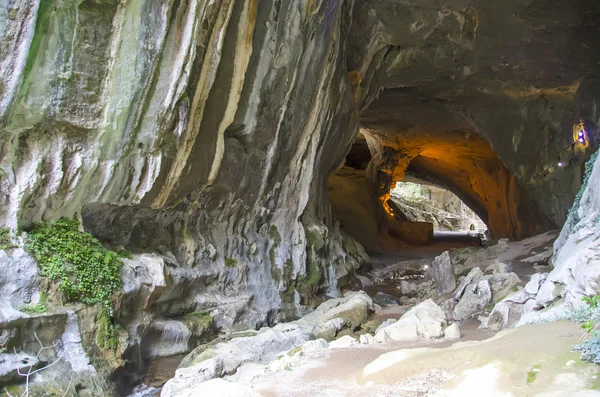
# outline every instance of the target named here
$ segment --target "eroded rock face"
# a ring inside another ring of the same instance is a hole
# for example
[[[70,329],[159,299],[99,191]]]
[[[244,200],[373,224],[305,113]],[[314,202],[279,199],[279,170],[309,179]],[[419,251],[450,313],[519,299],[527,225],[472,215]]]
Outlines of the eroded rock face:
[[[106,242],[170,256],[188,299],[206,285],[216,302],[247,296],[255,314],[240,321],[252,326],[272,319],[298,316],[300,305],[310,305],[317,295],[336,294],[337,280],[348,276],[365,258],[361,247],[341,235],[331,216],[323,183],[348,150],[357,128],[354,93],[346,72],[344,43],[352,9],[343,1],[330,1],[325,5],[311,2],[235,0],[176,2],[168,0],[99,3],[93,2],[24,0],[1,6],[3,56],[0,118],[2,122],[0,224],[14,229],[44,220],[82,213],[86,229]]]
[[[272,328],[263,328],[253,335],[241,337],[211,345],[200,346],[185,358],[176,373],[175,377],[168,382],[162,392],[161,396],[172,396],[187,395],[182,393],[193,391],[196,384],[228,374],[232,374],[243,364],[253,362],[266,364],[277,357],[281,352],[295,348],[312,339],[324,337],[332,340],[341,329],[357,329],[367,319],[368,315],[373,309],[372,300],[363,292],[347,293],[345,297],[331,300],[323,303],[313,312],[294,322],[279,324]],[[357,344],[356,340],[347,335]]]

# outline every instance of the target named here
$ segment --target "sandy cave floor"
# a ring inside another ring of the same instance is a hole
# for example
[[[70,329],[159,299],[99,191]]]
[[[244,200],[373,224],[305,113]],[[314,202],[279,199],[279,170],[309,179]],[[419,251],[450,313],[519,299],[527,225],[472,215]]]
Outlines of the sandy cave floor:
[[[458,342],[443,340],[421,341],[410,343],[390,343],[306,353],[300,366],[252,380],[241,380],[265,397],[282,396],[388,396],[411,397],[432,396],[436,397],[455,396],[600,396],[600,392],[586,389],[599,383],[594,365],[581,362],[577,353],[571,353],[570,349],[582,334],[576,324],[560,323],[529,326],[514,330],[503,331],[497,338],[493,332],[478,330],[479,321],[471,319],[460,324],[462,337]],[[557,233],[550,232],[521,241],[508,243],[509,249],[495,258],[489,258],[479,264],[482,270],[494,261],[504,262],[520,277],[524,285],[536,271],[529,257],[551,249]],[[442,240],[428,246],[414,247],[393,255],[371,255],[372,267],[383,269],[413,265],[417,263],[428,263],[444,251],[473,245],[471,240]],[[154,361],[145,380],[146,384],[159,387],[172,376],[181,356]],[[372,318],[381,321],[400,318],[411,306],[390,305],[376,311]],[[361,288],[373,296],[379,291],[398,294],[398,280],[388,280],[381,284]],[[366,367],[380,366],[378,371],[367,375],[363,373]],[[536,373],[534,382],[526,383],[529,372]],[[156,393],[143,395],[158,395],[159,389],[153,389]],[[395,363],[399,357],[405,357],[403,361]],[[565,366],[570,361],[574,362],[573,366]]]
[[[578,325],[567,322],[558,322],[525,326],[517,329],[503,331],[497,335],[483,340],[472,340],[487,336],[477,331],[465,332],[465,337],[451,345],[446,341],[429,341],[411,344],[368,345],[308,354],[304,363],[289,370],[258,378],[248,384],[264,397],[287,396],[307,397],[312,396],[336,397],[349,396],[445,397],[472,396],[509,397],[515,396],[569,397],[600,396],[600,373],[595,365],[583,362],[579,358],[579,354],[569,351],[582,335]]]

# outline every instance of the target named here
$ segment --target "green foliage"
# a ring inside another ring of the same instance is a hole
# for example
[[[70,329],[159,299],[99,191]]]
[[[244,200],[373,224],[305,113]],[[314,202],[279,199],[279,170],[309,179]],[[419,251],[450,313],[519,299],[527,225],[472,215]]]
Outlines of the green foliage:
[[[307,272],[303,279],[302,278],[302,283],[305,287],[310,288],[318,287],[320,281],[322,277],[322,274],[319,267],[318,263],[314,262],[310,262],[307,267]]]
[[[591,334],[594,336],[586,341],[575,346],[573,350],[581,353],[581,360],[588,361],[596,364],[600,364],[600,336],[597,330],[600,326],[600,298],[599,294],[594,296],[582,298],[582,301],[586,303],[587,307],[574,310],[570,315],[570,319],[575,322],[582,323],[581,327],[586,333],[587,336]]]
[[[582,298],[582,300],[583,302],[588,304],[588,306],[592,309],[597,309],[598,307],[600,297],[599,295],[595,295],[591,297],[589,297],[587,296]]]
[[[581,187],[575,198],[574,202],[568,214],[572,219],[570,226],[570,233],[574,232],[575,225],[579,223],[581,219],[578,214],[578,210],[580,206],[582,197],[584,192],[587,188],[592,171],[595,163],[597,159],[600,152],[596,151],[585,164],[584,179]]]
[[[230,257],[226,257],[225,260],[225,266],[231,268],[236,266],[237,262],[236,260]]]
[[[583,324],[581,328],[589,332],[594,331],[596,324],[600,324],[600,296],[596,295],[591,297],[583,297],[582,301],[588,305],[586,306],[577,308],[571,311],[569,315],[569,319],[574,322]]]
[[[26,304],[16,308],[21,312],[31,315],[39,314],[43,314],[47,312],[47,295],[44,293],[40,293],[39,303],[33,304]]]
[[[128,250],[124,249],[122,249],[118,251],[118,255],[120,258],[131,259],[132,259],[132,252]]]
[[[101,307],[99,313],[98,326],[96,334],[96,344],[102,349],[109,350],[115,350],[118,344],[117,331],[117,327],[114,326],[109,315],[108,311],[105,307]]]
[[[581,358],[582,360],[591,362],[596,364],[600,364],[600,339],[597,335],[578,345],[574,346],[573,351],[581,352]]]
[[[11,239],[10,232],[11,231],[7,228],[0,228],[0,250],[5,250],[16,247],[15,246]]]
[[[53,224],[46,222],[38,225],[28,234],[29,238],[25,246],[36,259],[40,267],[40,274],[58,283],[58,288],[66,294],[68,299],[80,301],[86,304],[101,304],[107,311],[108,315],[112,315],[111,295],[120,289],[122,284],[120,273],[122,263],[117,254],[103,247],[100,242],[90,234],[79,230],[79,222],[74,219],[61,219]]]

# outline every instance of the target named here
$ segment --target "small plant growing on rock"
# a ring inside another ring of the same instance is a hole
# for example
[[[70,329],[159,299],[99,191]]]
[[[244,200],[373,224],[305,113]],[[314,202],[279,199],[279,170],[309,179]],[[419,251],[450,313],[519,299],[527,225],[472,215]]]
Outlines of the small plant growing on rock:
[[[226,257],[225,260],[225,266],[231,268],[236,266],[237,262],[236,260],[230,257]]]
[[[131,251],[124,249],[122,249],[118,251],[118,255],[120,258],[131,259],[132,259],[133,256]]]
[[[18,306],[18,310],[29,315],[42,314],[47,312],[47,295],[44,293],[40,293],[39,303],[33,304],[26,304],[19,307]]]
[[[591,335],[591,338],[573,347],[573,351],[577,351],[581,353],[581,360],[588,361],[596,364],[600,364],[600,336],[598,330],[600,327],[600,295],[596,295],[591,297],[585,297],[581,300],[589,306],[582,309],[574,310],[571,315],[571,320],[577,322],[582,323],[581,327],[585,332],[580,341],[585,339]]]
[[[118,344],[117,332],[117,328],[112,322],[107,310],[105,308],[101,308],[98,314],[99,318],[97,331],[96,334],[96,344],[102,349],[109,350],[115,350]]]
[[[7,228],[0,228],[0,250],[8,250],[6,249],[14,248],[15,246],[12,242],[10,235],[10,230]]]

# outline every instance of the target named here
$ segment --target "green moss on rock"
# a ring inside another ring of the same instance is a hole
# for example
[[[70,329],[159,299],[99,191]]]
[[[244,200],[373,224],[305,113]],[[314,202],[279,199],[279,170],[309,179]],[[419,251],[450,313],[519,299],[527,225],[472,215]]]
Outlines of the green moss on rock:
[[[225,266],[231,268],[235,267],[237,263],[238,262],[234,259],[230,257],[226,257],[225,260]]]
[[[307,271],[304,277],[298,280],[298,288],[300,292],[305,298],[305,299],[310,300],[314,296],[318,294],[321,278],[322,280],[322,274],[320,269],[318,263],[314,262],[309,262],[307,267]]]
[[[106,308],[100,308],[98,315],[98,325],[96,337],[96,343],[101,349],[108,350],[115,350],[118,344],[118,339],[117,335],[116,328],[112,323],[110,316],[108,313]]]
[[[325,240],[321,233],[320,233],[316,230],[306,230],[307,243],[309,247],[311,247],[317,250],[323,248],[325,244]]]
[[[10,234],[10,230],[7,228],[0,228],[0,250],[6,250],[12,248],[16,247],[15,246],[12,241]]]

